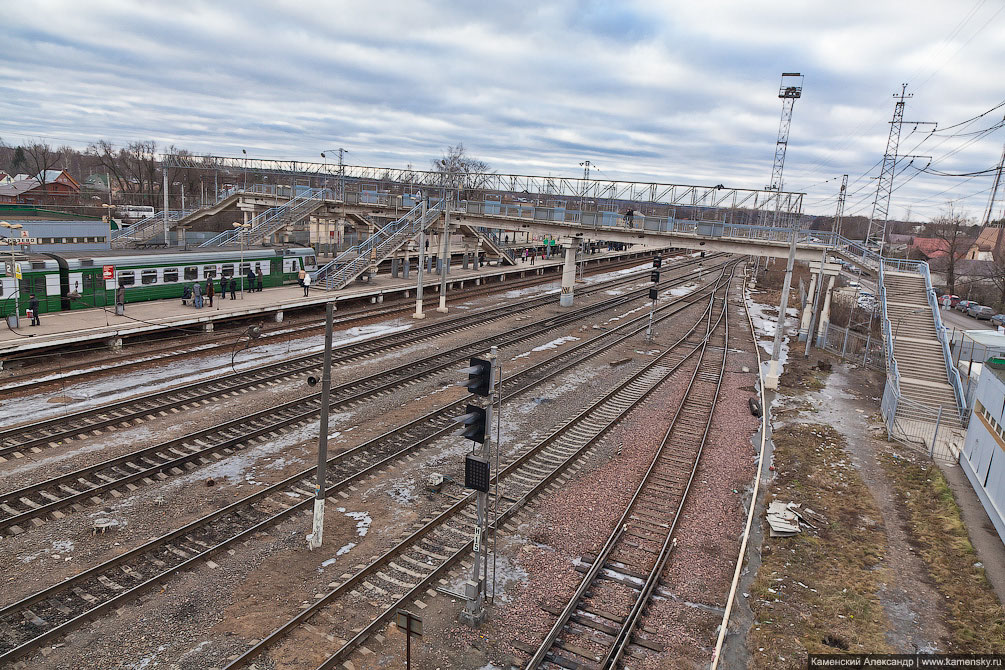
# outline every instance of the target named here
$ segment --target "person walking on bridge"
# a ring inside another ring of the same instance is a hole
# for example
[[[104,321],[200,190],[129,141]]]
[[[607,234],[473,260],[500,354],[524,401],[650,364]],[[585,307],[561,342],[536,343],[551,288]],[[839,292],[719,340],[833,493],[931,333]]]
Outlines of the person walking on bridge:
[[[634,209],[629,209],[625,211],[624,218],[626,227],[630,228],[634,227],[633,223],[634,213]]]

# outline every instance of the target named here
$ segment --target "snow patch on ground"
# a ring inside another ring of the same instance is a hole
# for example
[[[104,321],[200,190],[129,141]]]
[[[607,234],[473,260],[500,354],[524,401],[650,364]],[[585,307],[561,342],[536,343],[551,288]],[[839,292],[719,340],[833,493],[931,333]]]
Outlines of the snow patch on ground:
[[[573,336],[564,336],[534,348],[529,351],[517,355],[510,359],[512,361],[527,357],[536,352],[555,349],[566,342],[577,341],[580,339]]]

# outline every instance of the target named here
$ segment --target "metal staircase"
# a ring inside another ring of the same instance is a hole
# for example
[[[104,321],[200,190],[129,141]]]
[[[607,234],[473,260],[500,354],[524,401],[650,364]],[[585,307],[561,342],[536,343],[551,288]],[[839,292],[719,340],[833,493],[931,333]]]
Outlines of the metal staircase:
[[[324,204],[326,200],[333,200],[335,196],[331,189],[310,189],[302,192],[283,205],[267,209],[253,218],[249,229],[238,229],[226,230],[199,245],[200,248],[230,245],[235,245],[241,242],[242,237],[245,244],[252,244],[263,241],[279,230],[308,216]]]
[[[496,232],[486,227],[478,226],[474,226],[462,223],[459,227],[470,235],[478,238],[487,249],[498,256],[502,262],[512,265],[516,265],[516,254],[512,249],[508,248],[505,243]]]
[[[145,243],[162,234],[165,228],[164,211],[142,220],[130,226],[112,232],[110,243],[113,249],[120,249]],[[167,229],[171,229],[182,219],[194,212],[196,210],[173,210],[167,212]]]
[[[443,202],[439,201],[428,208],[423,217],[422,204],[416,205],[403,216],[379,229],[365,241],[343,252],[318,270],[314,275],[314,284],[329,291],[343,288],[366,271],[369,266],[383,261],[439,217],[443,209]]]

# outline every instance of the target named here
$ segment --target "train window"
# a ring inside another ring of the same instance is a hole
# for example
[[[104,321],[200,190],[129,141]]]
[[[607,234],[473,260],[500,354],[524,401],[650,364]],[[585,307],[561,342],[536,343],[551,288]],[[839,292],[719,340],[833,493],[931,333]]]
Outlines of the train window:
[[[198,279],[198,266],[190,266],[184,268],[184,280],[194,280]]]
[[[177,282],[179,277],[179,272],[177,268],[166,268],[163,272],[163,280],[165,283],[170,282]]]
[[[141,283],[144,285],[148,285],[157,283],[157,277],[158,271],[154,269],[148,270],[141,270]]]
[[[119,271],[118,276],[119,284],[127,286],[135,285],[135,276],[133,271]]]
[[[234,273],[234,266],[231,264],[222,265],[222,277],[232,277]]]
[[[203,272],[204,278],[209,279],[213,278],[217,275],[217,271],[215,266],[203,266]]]
[[[314,256],[305,256],[304,261],[305,265],[311,267],[315,266],[316,262],[316,260]]]
[[[249,263],[245,263],[241,265],[241,274],[242,276],[246,276],[251,266],[251,264]]]
[[[83,288],[85,293],[90,293],[101,287],[101,283],[99,281],[99,277],[95,274],[83,274]]]

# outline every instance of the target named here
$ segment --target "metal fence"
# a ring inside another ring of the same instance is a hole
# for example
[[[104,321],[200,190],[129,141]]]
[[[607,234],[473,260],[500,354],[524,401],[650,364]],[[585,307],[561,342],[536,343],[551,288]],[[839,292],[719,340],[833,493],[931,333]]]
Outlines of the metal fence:
[[[957,407],[930,406],[907,399],[900,395],[892,384],[886,383],[882,403],[882,412],[887,428],[888,438],[911,448],[927,453],[929,457],[951,462],[957,462],[965,441],[966,434],[965,429],[952,422],[952,417],[957,413]]]
[[[823,336],[817,338],[817,347],[825,349],[840,356],[842,361],[848,360],[873,369],[885,371],[884,350],[882,338],[862,334],[834,324],[828,324]]]

